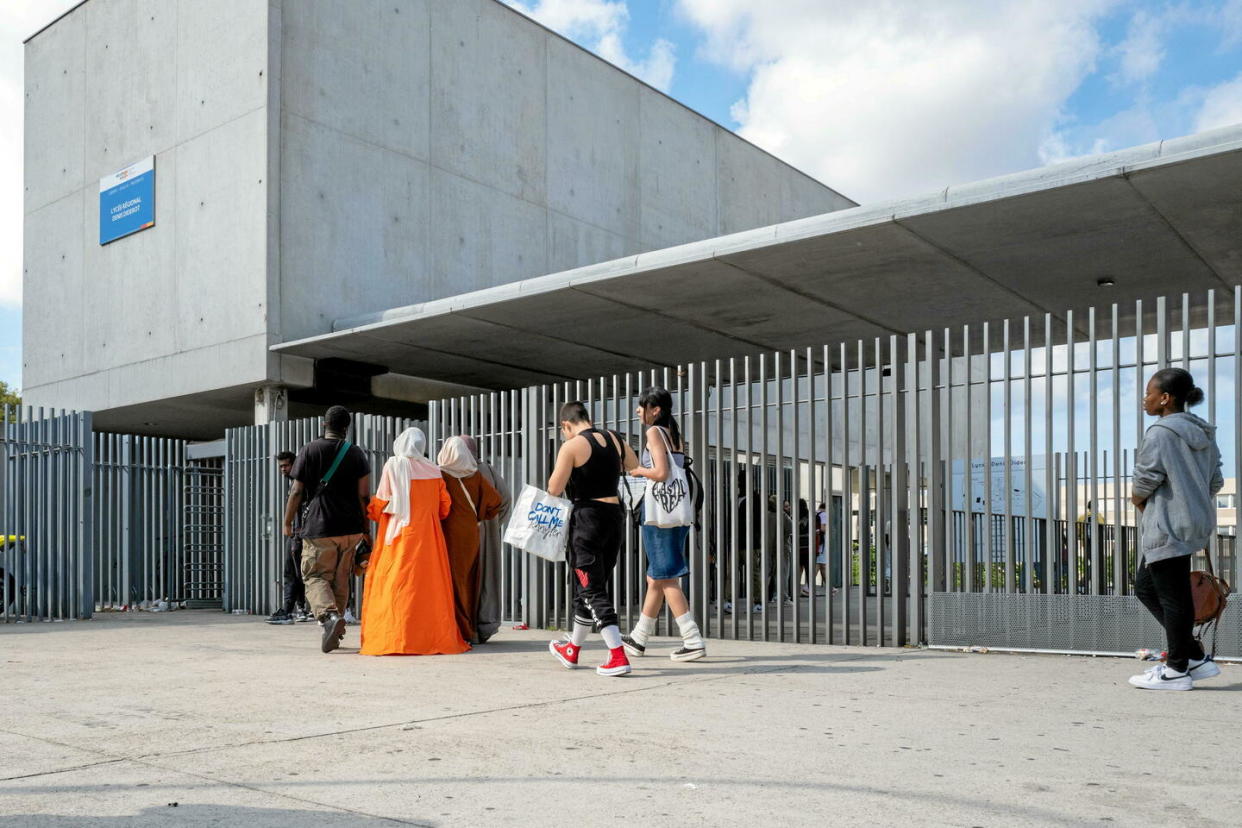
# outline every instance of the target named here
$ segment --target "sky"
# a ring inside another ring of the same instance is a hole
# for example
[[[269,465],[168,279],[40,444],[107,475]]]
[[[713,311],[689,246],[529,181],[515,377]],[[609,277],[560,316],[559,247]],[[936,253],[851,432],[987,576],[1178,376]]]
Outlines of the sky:
[[[921,194],[952,185],[1242,122],[1242,0],[1159,2],[1148,0],[798,0],[504,0],[520,10],[861,203]],[[20,387],[22,212],[22,40],[72,5],[76,0],[0,0],[0,315],[0,380]]]

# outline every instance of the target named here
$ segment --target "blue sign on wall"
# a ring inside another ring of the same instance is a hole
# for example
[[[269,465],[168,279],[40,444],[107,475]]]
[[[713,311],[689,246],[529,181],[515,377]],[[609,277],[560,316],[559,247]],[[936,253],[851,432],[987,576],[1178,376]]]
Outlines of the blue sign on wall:
[[[99,244],[103,245],[120,238],[153,226],[155,222],[155,181],[154,156],[150,156],[100,180],[99,212],[100,234]]]

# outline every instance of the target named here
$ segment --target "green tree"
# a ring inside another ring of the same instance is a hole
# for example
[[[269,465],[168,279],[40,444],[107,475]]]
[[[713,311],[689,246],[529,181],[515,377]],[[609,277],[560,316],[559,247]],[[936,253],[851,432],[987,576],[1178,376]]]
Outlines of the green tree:
[[[19,391],[9,386],[7,382],[0,380],[0,406],[4,406],[0,410],[5,412],[5,419],[9,416],[8,411],[10,407],[16,407],[22,404],[21,396]]]

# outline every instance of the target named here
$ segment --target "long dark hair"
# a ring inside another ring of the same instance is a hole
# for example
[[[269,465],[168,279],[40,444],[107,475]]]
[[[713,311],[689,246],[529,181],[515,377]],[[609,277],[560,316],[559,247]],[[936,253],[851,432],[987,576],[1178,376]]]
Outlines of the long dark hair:
[[[672,412],[672,399],[671,394],[665,387],[654,386],[648,388],[641,393],[638,399],[638,405],[643,408],[660,407],[660,415],[653,424],[666,428],[670,433],[672,442],[675,448],[683,449],[680,430]]]
[[[1156,372],[1151,379],[1162,392],[1169,394],[1180,406],[1187,407],[1196,405],[1202,402],[1204,398],[1204,392],[1194,384],[1193,376],[1187,371],[1180,368],[1165,368]]]

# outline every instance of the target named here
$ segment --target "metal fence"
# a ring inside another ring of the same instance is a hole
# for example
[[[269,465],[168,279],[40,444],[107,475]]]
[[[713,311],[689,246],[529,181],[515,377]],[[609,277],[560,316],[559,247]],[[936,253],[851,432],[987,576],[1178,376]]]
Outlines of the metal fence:
[[[187,563],[184,541],[185,495],[185,444],[182,440],[103,433],[94,434],[93,512],[94,604],[99,609],[143,608],[185,599]]]
[[[584,400],[599,426],[615,429],[637,449],[640,431],[634,408],[642,387],[660,383],[672,390],[686,445],[707,492],[700,523],[690,534],[687,594],[705,632],[720,637],[859,644],[1018,642],[1037,649],[1070,649],[1059,617],[1125,612],[1125,623],[1088,650],[1156,643],[1144,612],[1131,596],[1140,535],[1128,497],[1129,469],[1146,421],[1139,407],[1144,382],[1156,368],[1179,364],[1191,370],[1208,395],[1203,415],[1218,426],[1227,480],[1237,481],[1242,401],[1242,288],[1075,312],[684,365],[439,401],[430,410],[432,440],[463,431],[479,437],[481,453],[515,485],[545,483],[558,443],[556,412],[565,401]],[[565,568],[508,550],[504,558],[505,607],[512,617],[540,626],[567,626],[570,596]],[[645,559],[633,520],[613,580],[623,624],[633,624],[643,595]],[[1238,575],[1232,526],[1211,543],[1218,565],[1232,584]],[[829,517],[825,566],[818,568],[813,515],[820,503]],[[1242,656],[1233,636],[1240,614],[1232,607],[1222,627],[1222,647]],[[977,612],[986,594],[990,613]]]
[[[3,621],[88,617],[94,607],[92,544],[92,459],[91,418],[89,414],[6,406],[3,410],[3,439],[0,443],[2,467],[0,502],[0,616]]]
[[[240,611],[251,614],[267,614],[280,606],[283,599],[283,565],[287,547],[281,526],[290,483],[279,475],[275,457],[281,450],[295,453],[322,433],[322,419],[314,418],[229,429],[226,433],[223,481],[224,549],[222,603],[225,611]],[[358,414],[351,425],[349,439],[366,452],[372,468],[372,492],[378,484],[378,476],[397,436],[407,427],[423,424],[410,420],[387,416]],[[356,614],[361,593],[361,579],[355,579],[351,602]]]
[[[558,445],[556,410],[570,399],[586,401],[598,425],[614,429],[638,449],[637,395],[649,384],[668,386],[706,497],[699,524],[690,533],[687,592],[705,633],[718,637],[852,644],[974,645],[1113,652],[1156,642],[1159,634],[1131,594],[1141,535],[1128,495],[1130,465],[1147,422],[1138,405],[1146,378],[1159,367],[1185,365],[1207,392],[1206,418],[1217,425],[1227,485],[1211,550],[1224,577],[1236,584],[1236,483],[1242,460],[1242,288],[1127,305],[710,361],[446,400],[430,405],[431,451],[455,432],[477,435],[481,454],[514,486],[545,483]],[[131,608],[164,599],[266,614],[280,602],[284,548],[279,525],[287,489],[276,468],[275,453],[299,448],[319,433],[318,419],[228,430],[220,459],[192,459],[181,441],[91,433],[89,413],[5,411],[2,452],[0,616],[6,620],[87,616],[95,606]],[[571,600],[565,568],[507,549],[502,559],[503,607],[508,617],[538,626],[567,626]],[[625,625],[635,622],[644,586],[645,557],[632,518],[612,586]],[[353,441],[369,450],[376,474],[407,419],[361,415],[354,422]],[[1222,654],[1242,656],[1242,614],[1235,605],[1221,624]],[[823,559],[816,548],[815,513],[828,515]]]

